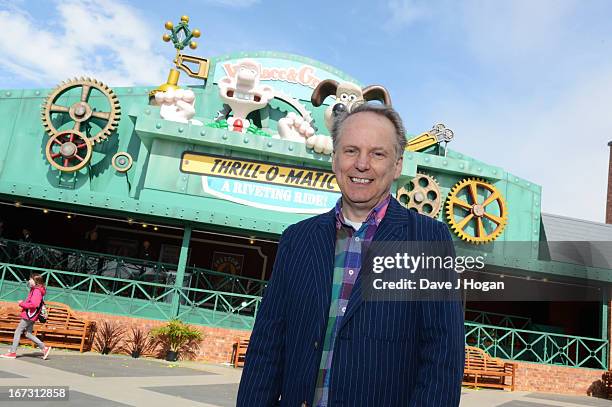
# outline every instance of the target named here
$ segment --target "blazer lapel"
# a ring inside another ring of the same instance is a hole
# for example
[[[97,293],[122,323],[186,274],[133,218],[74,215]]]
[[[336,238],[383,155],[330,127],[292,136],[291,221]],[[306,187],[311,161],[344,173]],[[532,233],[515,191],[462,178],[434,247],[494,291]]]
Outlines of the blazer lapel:
[[[374,236],[373,242],[382,241],[397,241],[404,240],[408,237],[407,230],[411,216],[407,215],[404,208],[393,198],[390,201],[387,211]],[[348,302],[347,309],[339,328],[339,332],[343,328],[363,302],[362,291],[362,273],[360,272],[356,280]],[[361,257],[363,266],[367,253],[362,252]]]
[[[320,217],[317,227],[314,229],[313,246],[317,248],[313,252],[313,268],[319,307],[318,311],[322,329],[324,332],[329,316],[329,309],[331,301],[331,290],[333,279],[336,234],[335,219],[335,214],[334,209]],[[324,333],[320,331],[320,336]]]

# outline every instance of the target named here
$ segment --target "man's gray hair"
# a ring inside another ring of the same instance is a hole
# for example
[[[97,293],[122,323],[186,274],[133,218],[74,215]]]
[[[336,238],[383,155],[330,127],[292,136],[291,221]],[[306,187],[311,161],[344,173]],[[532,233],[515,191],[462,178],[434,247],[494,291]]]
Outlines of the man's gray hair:
[[[335,119],[331,130],[331,135],[333,142],[333,147],[335,152],[337,146],[339,137],[343,123],[350,117],[358,113],[369,112],[379,115],[388,119],[392,124],[395,130],[396,136],[396,152],[398,160],[403,155],[407,142],[405,129],[401,118],[395,109],[389,106],[364,103],[354,108],[348,113],[342,114]]]

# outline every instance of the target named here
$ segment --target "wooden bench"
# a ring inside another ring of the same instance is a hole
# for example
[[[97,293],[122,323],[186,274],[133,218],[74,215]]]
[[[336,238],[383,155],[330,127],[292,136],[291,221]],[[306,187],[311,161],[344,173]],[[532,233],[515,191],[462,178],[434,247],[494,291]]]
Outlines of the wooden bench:
[[[33,334],[43,341],[46,345],[60,348],[77,349],[81,352],[89,351],[92,345],[96,327],[95,322],[81,319],[65,304],[57,302],[45,302],[49,315],[47,322],[43,324],[36,322],[33,329]],[[5,308],[0,314],[0,342],[12,342],[14,332],[21,318],[18,312],[12,309],[7,311]],[[19,344],[32,344],[23,334]]]
[[[515,390],[515,373],[517,368],[517,364],[512,362],[506,362],[490,356],[480,348],[469,346],[465,346],[465,360],[463,385],[470,385],[482,387],[489,387]],[[509,378],[510,382],[508,385],[506,378]]]
[[[243,367],[247,350],[249,343],[249,339],[242,339],[238,338],[234,344],[233,357],[233,362],[234,367]]]

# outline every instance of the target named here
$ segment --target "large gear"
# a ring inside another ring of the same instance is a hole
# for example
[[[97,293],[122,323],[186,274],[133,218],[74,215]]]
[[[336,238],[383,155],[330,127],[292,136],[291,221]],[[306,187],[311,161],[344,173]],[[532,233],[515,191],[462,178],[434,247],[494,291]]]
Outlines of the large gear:
[[[406,207],[429,217],[436,218],[441,208],[441,192],[440,187],[434,177],[419,172],[415,177],[402,187],[398,189],[396,196],[399,201]]]
[[[507,224],[508,218],[505,200],[499,190],[494,186],[481,179],[469,178],[458,182],[451,190],[446,201],[446,213],[449,226],[461,239],[476,244],[489,242],[495,240],[502,232]]]
[[[72,131],[86,133],[91,127],[92,122],[100,129],[94,134],[87,134],[87,138],[93,143],[101,142],[107,139],[117,127],[121,112],[118,98],[110,88],[98,80],[89,78],[75,78],[62,83],[49,94],[42,108],[42,121],[46,132],[52,137],[62,132],[53,124],[52,115],[57,114],[68,115],[73,124]],[[108,106],[108,111],[96,111],[88,101],[94,89],[105,96]],[[69,106],[60,104],[60,98],[69,91],[76,88],[81,88],[79,100]],[[69,130],[65,128],[61,130]]]

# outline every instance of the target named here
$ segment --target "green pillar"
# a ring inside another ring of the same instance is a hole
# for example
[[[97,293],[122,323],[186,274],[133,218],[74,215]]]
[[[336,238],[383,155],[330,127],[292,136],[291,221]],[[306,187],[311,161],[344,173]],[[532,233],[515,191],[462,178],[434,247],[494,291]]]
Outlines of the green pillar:
[[[601,312],[601,319],[600,323],[601,331],[601,339],[607,341],[608,341],[608,346],[606,346],[604,353],[602,356],[602,361],[605,367],[608,368],[612,362],[609,360],[611,341],[609,330],[610,328],[608,324],[609,314],[609,304],[610,298],[607,292],[604,292],[602,297]]]
[[[180,300],[180,293],[177,291],[183,289],[185,271],[186,267],[189,250],[189,246],[191,235],[192,229],[191,225],[186,225],[184,231],[176,275],[176,279],[174,284],[175,292],[173,295],[172,304],[172,315],[177,316],[179,312]]]
[[[609,340],[608,335],[609,335],[608,330],[608,321],[609,309],[608,304],[606,298],[602,303],[602,311],[601,316],[602,314],[601,325],[601,338],[604,340]]]

